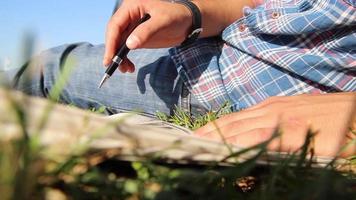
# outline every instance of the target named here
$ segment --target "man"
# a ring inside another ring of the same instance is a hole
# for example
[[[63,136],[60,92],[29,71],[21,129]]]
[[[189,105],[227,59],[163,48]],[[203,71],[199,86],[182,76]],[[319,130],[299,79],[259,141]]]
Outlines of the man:
[[[194,114],[217,108],[227,101],[231,102],[233,111],[241,111],[230,114],[196,131],[197,135],[219,140],[218,130],[222,132],[227,141],[242,146],[248,146],[264,141],[270,137],[277,126],[281,128],[283,135],[268,146],[272,150],[293,151],[300,147],[304,140],[306,132],[310,128],[318,133],[315,138],[315,154],[328,156],[336,155],[339,149],[355,137],[350,130],[355,128],[356,78],[356,9],[353,1],[347,0],[295,0],[255,2],[251,0],[193,0],[192,4],[154,0],[125,0],[108,23],[105,48],[84,43],[61,46],[42,53],[38,59],[34,59],[32,66],[38,71],[30,83],[25,79],[20,79],[18,83],[19,89],[31,94],[46,96],[52,87],[63,65],[70,60],[75,60],[75,68],[60,100],[84,108],[106,106],[111,113],[138,109],[142,109],[144,113],[152,115],[157,111],[170,113],[176,105],[189,110]],[[107,66],[126,37],[128,47],[135,50],[123,62],[119,68],[122,73],[115,73],[102,89],[96,89],[104,71],[101,61]],[[131,32],[132,26],[146,13],[150,14],[151,18]],[[355,153],[355,144],[341,153],[344,157]],[[196,23],[200,16],[203,30],[196,41],[189,35],[197,36],[200,30]],[[165,48],[179,45],[179,47],[169,49]]]

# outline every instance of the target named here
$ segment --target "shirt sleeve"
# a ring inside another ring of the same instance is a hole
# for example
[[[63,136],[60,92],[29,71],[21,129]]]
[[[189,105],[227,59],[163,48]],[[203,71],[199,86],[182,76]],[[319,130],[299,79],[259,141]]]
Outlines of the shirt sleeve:
[[[223,42],[219,37],[213,37],[209,38],[199,39],[193,44],[170,49],[171,57],[176,67],[180,77],[191,93],[209,110],[215,110],[228,101],[227,93],[223,83],[222,76],[219,67],[219,59]]]

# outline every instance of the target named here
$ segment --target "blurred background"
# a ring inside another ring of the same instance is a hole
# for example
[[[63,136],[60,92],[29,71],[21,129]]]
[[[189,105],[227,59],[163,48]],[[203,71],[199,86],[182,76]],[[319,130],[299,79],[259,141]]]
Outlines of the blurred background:
[[[31,1],[25,0],[0,0],[0,70],[4,70],[18,67],[25,62],[23,58],[23,48],[26,36],[33,36],[35,40],[35,48],[33,53],[36,54],[45,49],[62,44],[69,43],[86,41],[95,44],[104,43],[106,25],[112,13],[116,0],[35,0]]]

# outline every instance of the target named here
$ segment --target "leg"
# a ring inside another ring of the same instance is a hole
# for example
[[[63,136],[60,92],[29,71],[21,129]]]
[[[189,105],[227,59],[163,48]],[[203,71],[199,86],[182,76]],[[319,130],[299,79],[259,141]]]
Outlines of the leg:
[[[56,81],[62,68],[68,60],[74,60],[73,69],[68,82],[61,95],[60,100],[62,102],[75,105],[84,109],[88,109],[93,107],[97,108],[104,105],[113,113],[130,110],[137,110],[149,114],[154,114],[157,110],[166,113],[170,113],[174,107],[179,101],[183,83],[178,77],[175,67],[169,56],[167,49],[156,49],[136,50],[131,52],[128,56],[135,64],[137,68],[135,73],[131,74],[123,74],[119,72],[115,73],[100,90],[97,87],[105,70],[102,64],[102,57],[104,49],[104,45],[94,46],[87,43],[82,43],[78,44],[66,45],[54,48],[44,52],[31,64],[27,64],[24,71],[21,75],[16,88],[29,94],[46,97]],[[31,79],[24,78],[26,74],[30,74],[31,68],[34,68],[35,73],[30,75]]]

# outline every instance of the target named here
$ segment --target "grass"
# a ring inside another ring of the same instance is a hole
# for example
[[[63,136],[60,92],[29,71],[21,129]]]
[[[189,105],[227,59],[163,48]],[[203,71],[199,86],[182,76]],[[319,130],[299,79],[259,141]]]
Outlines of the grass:
[[[229,102],[226,102],[225,104],[221,106],[218,110],[213,112],[209,112],[203,115],[193,116],[189,113],[184,111],[184,110],[177,108],[174,110],[174,114],[170,116],[166,115],[165,113],[159,112],[156,113],[157,118],[163,121],[169,122],[189,129],[194,130],[195,130],[203,126],[209,122],[213,121],[226,114],[228,114],[232,112],[231,107]]]
[[[229,157],[237,157],[253,149],[261,152],[245,162],[237,162],[228,167],[222,167],[215,164],[202,166],[196,165],[180,165],[163,163],[153,158],[149,158],[140,162],[127,162],[114,159],[118,152],[113,149],[99,152],[82,151],[80,154],[76,153],[60,160],[55,159],[45,154],[45,150],[36,137],[29,137],[28,128],[27,109],[9,95],[18,124],[21,129],[22,136],[14,140],[6,140],[1,138],[6,132],[0,128],[0,188],[1,199],[121,199],[264,199],[354,199],[356,195],[356,177],[352,171],[338,171],[332,162],[325,168],[312,168],[311,163],[309,144],[313,137],[312,133],[307,134],[305,143],[300,150],[280,160],[277,164],[260,166],[256,161],[266,152],[267,142],[240,152],[232,152]],[[219,117],[230,112],[228,103],[219,110],[200,116],[191,116],[187,113],[178,109],[173,116],[167,116],[161,113],[156,114],[159,119],[180,125],[194,130]],[[50,94],[52,100],[43,112],[43,118],[36,132],[40,133],[52,111],[53,105],[58,99],[68,77],[73,62],[68,62],[69,67],[63,71],[62,77]],[[356,165],[355,156],[349,158],[350,165]],[[92,109],[93,112],[103,112],[104,108]]]

